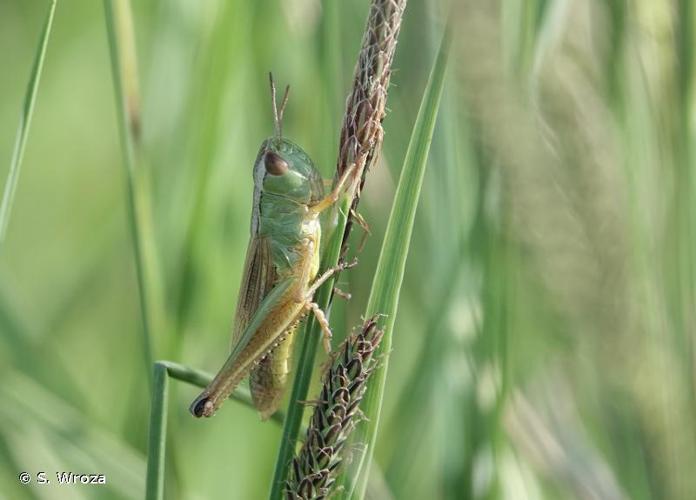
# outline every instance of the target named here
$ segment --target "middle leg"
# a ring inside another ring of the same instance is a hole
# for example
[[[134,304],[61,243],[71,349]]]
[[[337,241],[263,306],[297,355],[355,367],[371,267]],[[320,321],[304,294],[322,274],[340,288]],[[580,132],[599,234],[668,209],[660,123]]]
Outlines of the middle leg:
[[[306,296],[309,301],[312,298],[317,289],[322,285],[332,276],[336,273],[356,266],[358,262],[357,258],[349,262],[342,262],[335,266],[328,269],[321,275],[317,278],[307,291]]]
[[[306,306],[307,309],[312,311],[318,322],[321,328],[323,334],[322,337],[323,346],[326,353],[331,353],[331,346],[332,332],[328,321],[324,313],[317,303],[311,301],[307,301]]]

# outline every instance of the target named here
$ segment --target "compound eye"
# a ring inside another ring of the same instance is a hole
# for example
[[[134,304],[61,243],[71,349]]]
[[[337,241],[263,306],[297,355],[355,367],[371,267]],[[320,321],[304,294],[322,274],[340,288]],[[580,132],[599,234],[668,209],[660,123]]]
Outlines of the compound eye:
[[[288,163],[275,153],[269,151],[265,154],[264,158],[264,162],[266,170],[270,174],[276,176],[282,175],[288,171],[289,167]]]

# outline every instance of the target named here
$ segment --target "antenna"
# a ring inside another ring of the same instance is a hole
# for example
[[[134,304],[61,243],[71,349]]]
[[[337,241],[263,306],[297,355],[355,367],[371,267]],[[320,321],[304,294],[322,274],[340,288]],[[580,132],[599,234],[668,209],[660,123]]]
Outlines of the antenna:
[[[275,132],[277,138],[282,138],[282,123],[284,111],[288,101],[290,86],[286,86],[285,92],[279,109],[277,105],[276,88],[272,73],[269,71],[269,79],[271,90]]]

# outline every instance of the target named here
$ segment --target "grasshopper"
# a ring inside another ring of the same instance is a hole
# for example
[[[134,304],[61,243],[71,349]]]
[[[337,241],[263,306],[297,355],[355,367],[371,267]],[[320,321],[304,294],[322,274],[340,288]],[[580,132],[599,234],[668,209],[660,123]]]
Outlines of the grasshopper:
[[[330,269],[317,278],[320,261],[321,228],[319,215],[336,203],[342,191],[355,181],[354,166],[348,168],[328,195],[324,195],[323,179],[307,154],[297,145],[282,137],[282,119],[288,96],[288,86],[278,109],[274,79],[269,75],[273,105],[275,134],[262,143],[253,168],[254,189],[250,237],[234,322],[231,353],[211,383],[190,405],[190,411],[195,417],[211,416],[228,397],[245,376],[250,375],[250,386],[254,404],[264,420],[276,411],[282,397],[288,372],[288,360],[292,346],[292,338],[299,321],[310,311],[315,315],[323,331],[324,348],[329,352],[331,333],[325,314],[313,300],[314,292],[335,272],[351,266],[343,264]]]

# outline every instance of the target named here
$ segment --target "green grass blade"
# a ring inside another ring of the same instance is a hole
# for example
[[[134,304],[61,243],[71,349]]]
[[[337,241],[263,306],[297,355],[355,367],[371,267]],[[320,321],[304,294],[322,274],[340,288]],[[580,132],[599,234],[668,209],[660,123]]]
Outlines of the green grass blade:
[[[41,35],[27,87],[22,110],[8,176],[5,186],[2,201],[0,205],[0,243],[4,240],[18,183],[21,166],[32,117],[44,61],[49,38],[52,27],[57,1],[51,0],[45,23]]]
[[[166,436],[168,405],[168,376],[166,366],[157,362],[154,366],[154,371],[148,442],[148,454],[146,484],[146,500],[158,500],[164,498],[164,492]]]
[[[141,137],[140,96],[138,88],[137,65],[132,15],[129,0],[104,0],[105,16],[110,48],[113,81],[117,105],[117,114],[121,146],[126,173],[128,205],[128,219],[134,250],[143,332],[142,350],[148,376],[152,377],[154,338],[165,330],[164,323],[165,319],[158,260],[154,238],[150,192],[147,172],[139,160],[141,155],[139,150]]]
[[[450,37],[448,31],[444,37],[424,94],[409,144],[399,181],[366,310],[365,317],[369,317],[377,313],[385,315],[385,335],[379,351],[386,354],[391,351],[392,335],[416,211],[444,83],[450,44]],[[366,421],[357,426],[354,435],[354,442],[365,444],[364,454],[356,460],[357,470],[346,478],[347,483],[341,498],[363,498],[366,490],[368,475],[377,434],[388,366],[388,355],[385,355],[377,369],[373,379],[365,394],[362,406]]]

